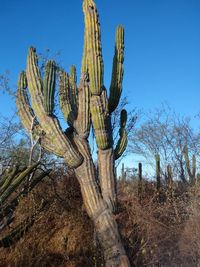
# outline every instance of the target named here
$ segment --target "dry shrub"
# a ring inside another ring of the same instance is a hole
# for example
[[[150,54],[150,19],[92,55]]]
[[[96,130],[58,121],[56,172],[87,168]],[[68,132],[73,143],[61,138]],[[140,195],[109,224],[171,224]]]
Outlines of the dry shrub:
[[[192,190],[189,192],[178,185],[174,188],[174,197],[169,199],[166,189],[162,188],[161,197],[162,201],[158,201],[156,190],[156,185],[151,183],[146,183],[143,189],[143,194],[141,202],[137,195],[137,182],[130,181],[125,183],[121,183],[119,187],[119,193],[120,209],[117,217],[131,262],[131,266],[146,267],[155,267],[160,266],[165,267],[180,266],[184,267],[197,266],[188,264],[194,258],[198,248],[193,253],[189,254],[189,250],[190,244],[187,248],[187,253],[183,253],[180,240],[185,236],[184,229],[190,223],[191,215],[195,212],[190,210],[191,196],[193,196]],[[196,219],[196,223],[193,227],[196,235],[196,239],[200,242],[200,238],[198,238],[200,231],[198,224],[200,221],[199,215]],[[190,238],[190,242],[193,243],[194,238],[191,234]],[[200,258],[198,254],[195,258]]]
[[[185,188],[178,184],[174,188],[173,198],[171,198],[164,187],[161,189],[159,200],[156,191],[156,185],[147,181],[143,185],[143,192],[142,197],[138,198],[138,185],[136,181],[118,182],[118,192],[119,206],[118,211],[115,215],[119,225],[131,263],[131,267],[176,267],[180,266],[185,267],[189,267],[198,266],[200,257],[200,200],[198,197],[200,194],[200,187]],[[94,233],[93,225],[86,213],[83,205],[80,190],[78,183],[73,174],[67,175],[63,175],[63,170],[59,170],[51,175],[51,179],[47,179],[40,184],[29,196],[21,201],[16,211],[16,220],[12,223],[11,228],[15,227],[18,223],[34,212],[40,204],[43,198],[48,203],[40,213],[36,215],[34,224],[28,231],[24,237],[20,239],[17,243],[9,248],[0,248],[0,266],[17,266],[36,267],[42,266],[93,267],[98,267],[103,266],[103,261],[100,248]]]
[[[76,179],[73,175],[64,175],[57,172],[51,175],[51,179],[47,179],[40,184],[27,198],[22,199],[15,213],[16,219],[11,226],[12,229],[20,222],[24,220],[27,216],[32,214],[36,208],[40,203],[43,198],[47,203],[43,211],[36,216],[34,224],[28,231],[24,237],[13,246],[9,248],[0,248],[0,266],[39,266],[90,266],[94,266],[94,252],[96,249],[93,240],[93,226],[84,209],[82,202],[79,185]],[[7,230],[9,233],[10,229]]]

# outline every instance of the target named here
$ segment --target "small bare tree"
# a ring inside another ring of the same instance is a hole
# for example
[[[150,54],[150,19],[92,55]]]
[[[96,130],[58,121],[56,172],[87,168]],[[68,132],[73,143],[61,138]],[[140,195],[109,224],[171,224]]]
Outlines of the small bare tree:
[[[130,139],[130,150],[134,153],[144,157],[147,162],[153,166],[155,166],[155,162],[154,158],[157,153],[160,157],[161,169],[162,176],[167,170],[167,165],[170,164],[173,170],[174,175],[178,176],[183,182],[187,182],[187,168],[184,156],[184,149],[186,145],[189,151],[192,155],[195,154],[198,156],[199,147],[200,143],[200,136],[198,132],[195,132],[191,125],[189,118],[185,117],[181,117],[176,114],[168,107],[164,105],[161,109],[157,109],[149,114],[143,123],[141,123],[139,127],[134,129],[132,137]]]

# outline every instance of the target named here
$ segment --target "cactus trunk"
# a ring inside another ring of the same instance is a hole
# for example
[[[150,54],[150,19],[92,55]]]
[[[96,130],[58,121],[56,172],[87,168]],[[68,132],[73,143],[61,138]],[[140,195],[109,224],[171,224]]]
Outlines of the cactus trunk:
[[[93,221],[97,232],[98,238],[102,247],[104,255],[105,263],[105,267],[130,267],[130,264],[125,252],[120,236],[117,224],[115,220],[111,210],[104,199],[102,198],[96,182],[95,173],[95,168],[91,156],[88,144],[85,140],[78,141],[78,146],[84,158],[82,165],[75,169],[75,173],[81,186],[81,190],[84,203],[88,214]]]

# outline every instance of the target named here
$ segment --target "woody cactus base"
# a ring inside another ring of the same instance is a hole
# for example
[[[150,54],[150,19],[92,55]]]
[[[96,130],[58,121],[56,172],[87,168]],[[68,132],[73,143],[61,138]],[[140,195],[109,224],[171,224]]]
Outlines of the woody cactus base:
[[[72,65],[69,76],[64,70],[60,70],[59,87],[59,101],[61,109],[69,127],[65,132],[62,131],[58,119],[54,113],[55,74],[58,69],[54,61],[48,61],[46,65],[44,77],[42,78],[38,65],[38,59],[35,48],[31,47],[28,53],[26,71],[20,74],[17,98],[18,113],[25,128],[34,138],[39,139],[42,147],[58,156],[63,157],[66,163],[70,168],[74,168],[77,178],[80,184],[83,200],[88,214],[93,221],[104,253],[105,266],[110,267],[126,267],[130,265],[124,249],[113,213],[116,207],[116,191],[115,160],[123,154],[127,144],[127,136],[126,127],[127,114],[124,109],[121,113],[119,139],[117,146],[113,149],[113,139],[111,123],[112,112],[116,109],[120,99],[122,88],[123,72],[124,50],[124,30],[122,26],[117,27],[116,34],[116,41],[114,54],[112,75],[109,96],[104,85],[104,70],[101,46],[100,27],[99,19],[96,7],[93,0],[83,0],[83,8],[85,19],[85,32],[83,56],[80,82],[78,87],[76,81],[76,69]],[[98,150],[98,178],[93,162],[88,140],[91,128],[92,126],[94,131]],[[32,107],[31,108],[27,93],[28,87],[31,98]],[[100,185],[97,181],[99,177]]]

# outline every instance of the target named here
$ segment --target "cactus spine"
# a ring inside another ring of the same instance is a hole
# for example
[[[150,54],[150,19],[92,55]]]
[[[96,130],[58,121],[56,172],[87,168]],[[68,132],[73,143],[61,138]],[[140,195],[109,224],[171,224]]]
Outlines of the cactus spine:
[[[127,114],[125,110],[121,112],[119,139],[117,146],[114,151],[111,121],[112,112],[117,106],[120,98],[122,86],[123,72],[124,31],[121,25],[117,30],[115,53],[113,64],[113,70],[110,94],[109,100],[106,89],[104,85],[104,70],[101,47],[100,26],[97,10],[93,0],[83,0],[83,9],[85,20],[85,28],[84,47],[80,82],[77,89],[76,82],[76,72],[74,67],[71,67],[70,76],[62,70],[60,76],[60,105],[65,118],[69,125],[69,129],[63,132],[57,118],[53,113],[53,87],[49,87],[47,97],[44,94],[44,85],[47,78],[43,79],[39,71],[36,52],[35,48],[30,48],[28,53],[26,74],[32,105],[32,109],[29,102],[23,100],[27,97],[25,89],[22,96],[22,86],[19,84],[17,101],[18,105],[19,115],[26,129],[30,132],[35,133],[36,137],[40,139],[41,145],[47,150],[59,156],[63,157],[67,165],[75,170],[76,175],[80,184],[84,203],[88,214],[93,221],[97,231],[98,236],[104,250],[104,254],[106,266],[121,267],[126,267],[130,265],[120,238],[117,225],[112,213],[116,207],[116,181],[114,167],[114,161],[121,156],[125,149],[127,144],[127,134],[125,128],[127,118]],[[93,127],[98,149],[98,164],[100,183],[100,191],[97,182],[96,173],[88,141],[91,126]],[[53,73],[53,64],[48,63],[52,74]],[[25,105],[26,109],[25,115],[21,107]],[[35,119],[35,127],[30,123]],[[50,77],[54,77],[51,73]]]

